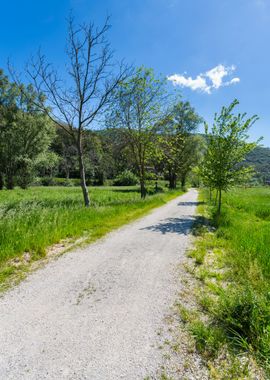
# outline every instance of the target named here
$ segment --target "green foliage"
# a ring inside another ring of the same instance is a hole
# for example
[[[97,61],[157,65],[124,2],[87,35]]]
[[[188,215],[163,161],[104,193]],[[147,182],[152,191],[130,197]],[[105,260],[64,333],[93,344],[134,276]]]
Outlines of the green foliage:
[[[60,160],[60,158],[55,152],[51,151],[45,151],[40,154],[39,154],[34,163],[35,168],[37,172],[41,174],[43,176],[49,175],[51,176],[57,172],[58,165]]]
[[[151,184],[147,184],[146,189],[148,195],[152,195],[157,193],[161,193],[164,192],[164,187],[159,185],[157,182],[155,185]]]
[[[133,76],[121,84],[115,92],[115,99],[109,115],[107,117],[107,124],[111,127],[124,128],[126,140],[130,147],[140,181],[142,198],[146,197],[145,179],[146,181],[147,163],[151,156],[154,139],[155,126],[163,114],[164,110],[165,79],[155,77],[153,70],[145,67],[139,67],[135,72]]]
[[[114,186],[133,186],[138,184],[138,179],[136,175],[130,171],[129,170],[125,170],[115,178],[114,183],[113,181]]]
[[[35,160],[48,149],[54,135],[54,129],[48,118],[35,107],[36,102],[42,102],[45,100],[36,94],[31,86],[25,87],[18,87],[15,83],[10,83],[4,73],[0,69],[0,175],[3,179],[7,188],[13,188],[17,178],[17,182],[22,188],[26,188],[32,180],[34,175]]]
[[[17,158],[17,183],[22,189],[26,189],[33,180],[34,178],[34,162],[28,157],[23,156]]]
[[[165,173],[169,180],[169,184],[170,188],[176,188],[176,183],[178,177],[181,181],[182,187],[185,186],[187,174],[190,172],[191,168],[197,164],[200,158],[200,151],[202,151],[202,139],[198,136],[193,135],[202,120],[191,105],[187,102],[180,101],[173,106],[164,119],[159,122],[157,127],[159,132],[156,137],[158,143],[156,147],[156,153],[155,158],[162,162],[164,167]]]
[[[200,174],[205,185],[212,189],[216,189],[219,195],[218,202],[218,214],[220,213],[221,205],[221,192],[226,191],[235,184],[247,181],[252,172],[252,168],[247,166],[241,165],[246,156],[251,150],[255,148],[256,143],[247,143],[248,136],[247,133],[250,128],[257,120],[257,115],[250,118],[246,118],[246,114],[233,115],[234,108],[240,103],[236,100],[228,107],[223,107],[220,114],[215,116],[214,124],[210,133],[208,131],[208,127],[205,128],[207,149],[200,169]]]
[[[58,178],[47,176],[48,177],[43,177],[39,178],[35,181],[34,185],[51,186],[63,186],[67,187],[76,186],[80,186],[80,179],[74,179]]]

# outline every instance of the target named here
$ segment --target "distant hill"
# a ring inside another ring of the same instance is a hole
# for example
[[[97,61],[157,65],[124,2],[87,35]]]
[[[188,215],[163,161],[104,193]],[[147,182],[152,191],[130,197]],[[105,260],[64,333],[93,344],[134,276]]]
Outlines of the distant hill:
[[[245,161],[247,165],[251,165],[254,166],[256,172],[255,179],[260,182],[265,183],[266,181],[270,182],[270,149],[269,147],[265,147],[257,146],[253,151],[248,154]],[[202,137],[205,138],[207,137],[203,134],[198,134]]]
[[[261,182],[269,181],[270,179],[270,148],[264,147],[256,147],[253,151],[249,153],[246,159],[246,161],[249,165],[253,165],[255,169],[258,174],[256,175],[257,179]]]

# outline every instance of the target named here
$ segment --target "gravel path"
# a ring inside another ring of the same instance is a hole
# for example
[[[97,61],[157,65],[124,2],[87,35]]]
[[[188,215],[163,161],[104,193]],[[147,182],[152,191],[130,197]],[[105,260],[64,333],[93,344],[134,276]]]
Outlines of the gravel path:
[[[176,280],[175,268],[184,258],[184,253],[190,241],[189,233],[193,220],[196,204],[197,192],[192,189],[182,196],[155,210],[145,217],[111,233],[97,242],[85,248],[68,253],[32,274],[20,285],[6,293],[0,300],[0,379],[7,380],[33,379],[106,380],[142,380],[147,376],[157,379],[156,373],[162,362],[162,350],[158,349],[158,331],[162,326],[164,319],[175,299],[179,285]]]

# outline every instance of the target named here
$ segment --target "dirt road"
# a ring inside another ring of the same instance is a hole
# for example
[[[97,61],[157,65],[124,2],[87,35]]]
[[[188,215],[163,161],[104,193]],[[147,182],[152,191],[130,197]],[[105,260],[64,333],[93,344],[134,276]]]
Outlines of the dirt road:
[[[97,242],[85,248],[68,253],[32,274],[20,285],[6,293],[0,300],[0,379],[11,380],[28,379],[110,380],[123,379],[128,380],[143,379],[148,376],[156,377],[156,373],[162,361],[162,353],[158,346],[158,332],[164,322],[164,318],[175,299],[179,278],[176,282],[175,267],[181,262],[190,240],[189,232],[193,221],[196,206],[197,192],[192,189],[182,196],[157,209],[145,217],[111,233]]]

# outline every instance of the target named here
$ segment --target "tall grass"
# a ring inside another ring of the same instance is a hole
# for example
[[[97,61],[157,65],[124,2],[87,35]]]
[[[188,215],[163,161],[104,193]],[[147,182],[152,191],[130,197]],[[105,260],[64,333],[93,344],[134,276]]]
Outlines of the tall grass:
[[[223,210],[219,220],[219,224],[212,243],[222,249],[224,262],[229,269],[226,278],[226,287],[220,291],[216,304],[211,310],[217,322],[222,326],[230,340],[234,343],[253,352],[269,370],[270,366],[270,188],[259,188],[243,189],[235,189],[224,196]],[[214,206],[212,210],[212,217],[215,211]]]
[[[79,188],[51,187],[37,187],[26,190],[16,189],[12,191],[0,191],[0,267],[6,271],[6,264],[9,260],[30,251],[32,258],[36,259],[44,255],[47,247],[67,238],[76,238],[84,236],[90,241],[102,236],[107,232],[145,213],[152,208],[163,204],[181,192],[167,192],[147,197],[145,201],[141,199],[136,187],[122,188],[90,188],[90,195],[92,202],[91,207],[87,209],[83,206],[82,194]]]

